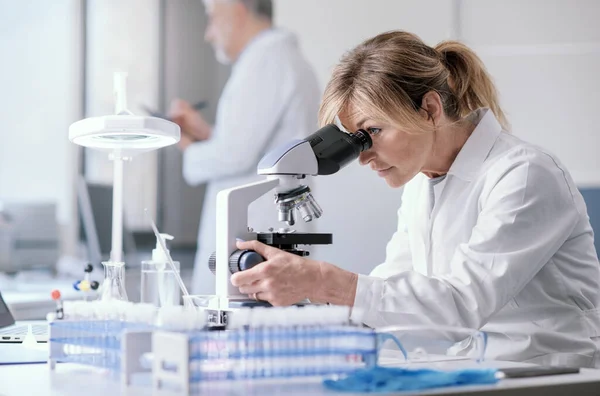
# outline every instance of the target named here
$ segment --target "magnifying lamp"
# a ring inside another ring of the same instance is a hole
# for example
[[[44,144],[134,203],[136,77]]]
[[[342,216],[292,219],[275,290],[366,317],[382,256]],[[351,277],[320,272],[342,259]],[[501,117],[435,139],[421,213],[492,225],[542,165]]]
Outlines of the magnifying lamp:
[[[127,72],[115,72],[114,78],[115,114],[104,116],[87,118],[73,123],[69,128],[69,140],[78,145],[107,152],[114,163],[112,224],[112,241],[110,257],[110,262],[124,264],[122,247],[123,237],[123,162],[131,160],[133,155],[150,151],[175,144],[180,140],[180,129],[178,125],[167,120],[155,117],[135,115],[127,109],[126,86]]]

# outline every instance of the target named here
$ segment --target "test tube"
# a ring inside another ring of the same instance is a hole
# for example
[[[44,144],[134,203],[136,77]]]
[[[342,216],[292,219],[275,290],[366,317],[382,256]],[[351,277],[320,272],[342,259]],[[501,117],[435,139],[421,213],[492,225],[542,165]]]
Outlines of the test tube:
[[[232,359],[234,370],[234,378],[242,378],[245,371],[246,348],[245,341],[245,328],[247,324],[248,310],[247,308],[242,308],[231,313],[228,319],[228,331],[230,342],[233,346],[231,350],[230,359]]]
[[[311,350],[311,346],[314,341],[314,319],[314,307],[311,306],[302,308],[298,310],[301,318],[301,324],[298,335],[299,343],[299,349],[302,357],[299,360],[300,364],[297,369],[299,377],[307,375],[312,357],[314,350]],[[310,310],[304,310],[307,308]]]
[[[285,336],[284,320],[282,316],[284,308],[274,307],[269,309],[272,319],[272,341],[271,345],[272,351],[272,363],[271,368],[273,377],[281,377],[284,372],[281,361],[285,358],[283,347],[283,340]]]
[[[270,309],[262,308],[261,314],[263,318],[263,342],[262,344],[264,353],[263,355],[264,363],[263,376],[268,378],[273,376],[274,358],[275,360],[274,342],[273,338],[275,333],[274,328],[276,323]]]
[[[342,370],[346,364],[346,355],[339,352],[341,345],[348,342],[349,332],[351,329],[344,325],[348,323],[349,311],[349,307],[339,306],[332,307],[334,314],[332,315],[334,318],[334,331],[330,337],[328,346],[331,359],[332,370]]]
[[[285,376],[296,376],[296,370],[294,366],[295,359],[299,359],[298,348],[298,332],[300,320],[298,313],[298,307],[294,306],[285,308],[285,321],[287,329],[286,346],[287,354],[285,360],[285,364],[287,375]]]
[[[251,309],[247,308],[243,310],[243,320],[240,327],[240,338],[241,344],[240,349],[242,366],[243,374],[243,378],[247,378],[249,371],[249,363],[250,341],[250,325]]]
[[[128,72],[118,71],[113,73],[113,86],[115,109],[115,115],[129,115],[133,114],[127,109],[127,82]]]
[[[74,332],[73,342],[70,349],[70,354],[75,355],[75,359],[76,357],[81,354],[81,350],[85,339],[84,335],[86,323],[85,306],[85,301],[77,301],[75,306],[76,314],[78,318],[77,322],[75,323]]]
[[[93,320],[97,323],[95,323],[97,338],[95,339],[97,351],[101,352],[97,355],[101,355],[105,351],[109,349],[110,345],[108,345],[109,341],[109,333],[103,310],[104,305],[99,302],[94,301],[87,304],[90,308],[93,313]]]
[[[250,348],[251,355],[249,368],[250,370],[250,378],[259,378],[260,365],[263,351],[262,348],[262,342],[261,313],[259,308],[252,308],[250,316]]]
[[[315,360],[317,367],[317,374],[325,374],[330,372],[331,368],[330,356],[328,349],[328,341],[329,341],[332,329],[330,316],[332,313],[329,306],[316,306],[317,312],[316,318],[317,324],[315,328],[316,336],[315,348],[318,352],[317,353],[323,357],[323,359]]]
[[[309,362],[314,351],[313,345],[314,341],[314,330],[313,332],[315,316],[314,315],[316,306],[307,306],[302,308],[298,309],[298,316],[300,320],[300,326],[298,326],[298,351],[300,355],[298,362],[300,363],[296,369],[299,376],[307,375],[310,368]]]
[[[265,328],[264,319],[264,308],[257,307],[252,309],[252,326],[255,330],[255,342],[256,342],[255,346],[256,356],[254,360],[255,364],[253,370],[253,378],[259,378],[263,376],[265,355],[264,354],[264,332]]]

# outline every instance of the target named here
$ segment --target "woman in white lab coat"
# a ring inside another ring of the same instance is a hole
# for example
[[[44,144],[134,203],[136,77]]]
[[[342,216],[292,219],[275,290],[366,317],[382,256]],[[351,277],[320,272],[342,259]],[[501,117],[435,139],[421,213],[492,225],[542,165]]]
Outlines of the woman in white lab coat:
[[[244,293],[276,305],[289,305],[308,297],[313,301],[352,306],[352,319],[373,327],[388,325],[445,325],[483,329],[488,335],[487,358],[586,367],[600,366],[599,342],[600,330],[600,269],[584,201],[567,170],[555,156],[510,134],[493,84],[479,58],[468,47],[456,42],[444,42],[432,49],[411,33],[389,32],[370,39],[348,53],[335,69],[326,89],[320,112],[321,125],[337,121],[350,132],[363,128],[372,135],[373,147],[360,155],[361,164],[369,166],[393,188],[405,186],[398,216],[398,229],[388,243],[385,262],[375,268],[369,276],[354,274],[328,263],[298,257],[254,241],[239,243],[238,248],[256,250],[268,259],[253,269],[235,274],[231,281]],[[361,210],[377,210],[376,195]]]

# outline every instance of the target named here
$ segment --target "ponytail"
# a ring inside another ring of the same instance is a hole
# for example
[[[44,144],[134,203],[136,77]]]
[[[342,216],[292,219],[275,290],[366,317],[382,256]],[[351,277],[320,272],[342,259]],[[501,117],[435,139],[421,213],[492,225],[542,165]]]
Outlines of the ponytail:
[[[504,129],[508,131],[510,127],[505,115],[499,104],[498,95],[494,84],[483,63],[476,53],[465,45],[456,41],[445,41],[438,44],[435,49],[441,56],[443,62],[450,73],[450,77],[448,82],[451,90],[455,97],[458,116],[462,118],[478,108],[485,107],[490,108]]]
[[[319,116],[321,125],[334,122],[336,116],[350,107],[383,122],[400,127],[415,133],[431,133],[431,124],[424,121],[420,111],[423,98],[429,91],[439,93],[444,108],[444,112],[450,122],[458,122],[474,111],[483,107],[490,108],[505,130],[509,131],[509,125],[499,104],[495,87],[482,62],[473,51],[463,44],[453,41],[442,42],[433,48],[426,44],[417,35],[401,31],[390,31],[367,40],[346,54],[335,68],[325,90]]]

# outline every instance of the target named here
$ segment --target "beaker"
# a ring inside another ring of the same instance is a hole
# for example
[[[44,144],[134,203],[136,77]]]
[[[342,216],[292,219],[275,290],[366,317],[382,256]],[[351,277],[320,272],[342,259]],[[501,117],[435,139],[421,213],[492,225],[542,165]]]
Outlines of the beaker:
[[[181,292],[174,273],[166,263],[153,261],[142,261],[141,276],[141,288],[140,301],[143,303],[150,303],[157,307],[180,305]],[[177,273],[180,269],[180,263],[175,261],[174,263]]]
[[[117,300],[128,301],[128,298],[125,287],[124,268],[125,262],[116,262],[108,261],[102,263],[104,266],[105,277],[101,289],[101,294],[100,298],[102,301]]]

